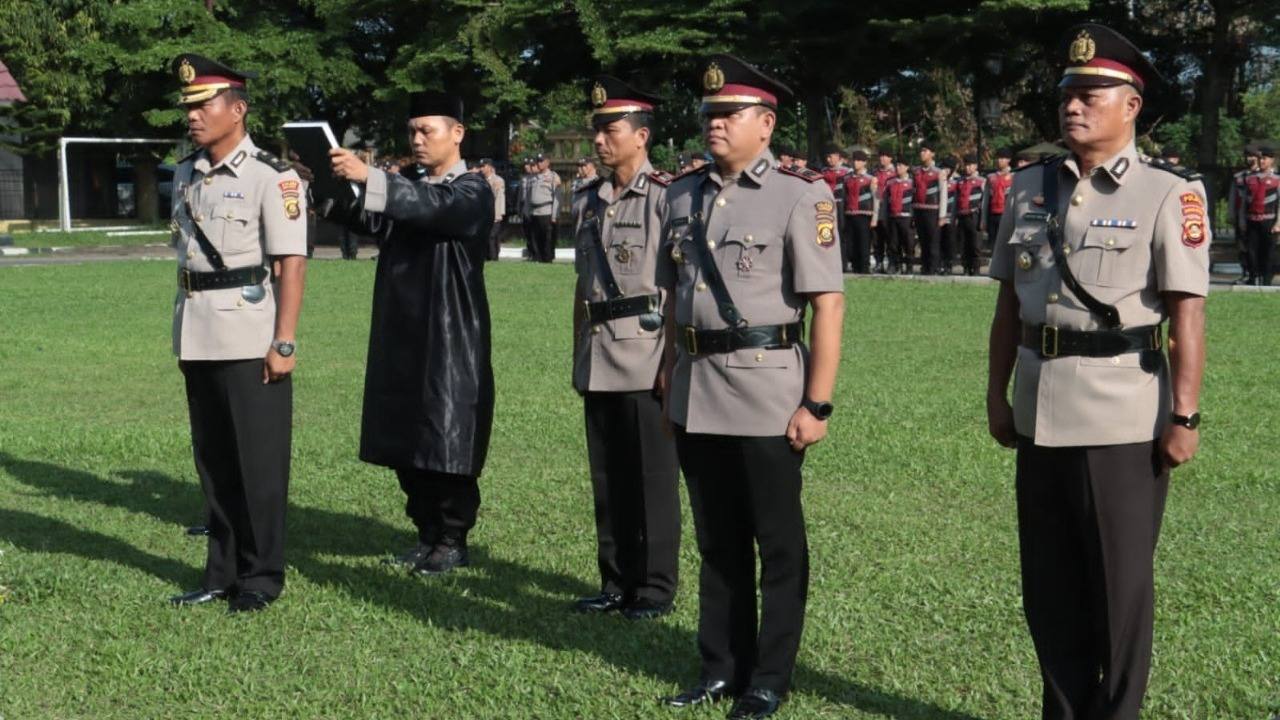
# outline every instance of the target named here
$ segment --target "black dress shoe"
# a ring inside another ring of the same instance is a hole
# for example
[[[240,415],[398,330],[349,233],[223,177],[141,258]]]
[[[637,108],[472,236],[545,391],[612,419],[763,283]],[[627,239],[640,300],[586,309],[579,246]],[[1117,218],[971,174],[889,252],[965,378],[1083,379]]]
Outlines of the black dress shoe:
[[[413,567],[412,572],[421,575],[436,575],[448,573],[456,568],[469,566],[469,558],[465,544],[449,541],[443,541],[433,547],[428,555]]]
[[[219,589],[211,590],[199,589],[171,597],[169,602],[175,606],[197,606],[220,600],[226,599],[228,595],[228,591]]]
[[[644,620],[660,618],[673,612],[674,607],[672,602],[661,602],[645,598],[637,598],[625,606],[622,611],[623,616],[630,620]]]
[[[729,682],[722,680],[704,680],[695,686],[683,691],[676,695],[662,698],[661,702],[670,707],[682,708],[715,703],[734,694]]]
[[[233,614],[260,611],[265,609],[276,599],[264,592],[253,590],[242,590],[229,602],[228,613]]]
[[[400,554],[393,557],[383,559],[382,563],[388,565],[406,566],[410,568],[414,567],[426,559],[433,549],[431,545],[420,543]]]
[[[769,717],[777,712],[782,701],[778,694],[770,690],[762,688],[753,688],[741,695],[735,702],[728,716],[729,720],[749,720]]]
[[[623,595],[614,593],[603,592],[598,595],[578,599],[573,606],[574,611],[583,614],[601,614],[621,610],[625,604]]]
[[[187,536],[197,537],[208,536],[210,533],[208,526],[193,526],[186,528],[185,532]]]

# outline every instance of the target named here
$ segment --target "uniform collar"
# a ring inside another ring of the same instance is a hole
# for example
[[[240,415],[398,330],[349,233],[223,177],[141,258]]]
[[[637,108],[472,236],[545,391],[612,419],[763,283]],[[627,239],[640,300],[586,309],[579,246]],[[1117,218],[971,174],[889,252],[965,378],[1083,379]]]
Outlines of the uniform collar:
[[[1109,176],[1117,186],[1122,186],[1127,178],[1131,176],[1133,168],[1138,164],[1139,158],[1134,140],[1129,142],[1121,151],[1106,161],[1098,165],[1095,171]],[[1080,175],[1079,165],[1076,157],[1073,153],[1068,155],[1062,165],[1079,179]]]
[[[776,165],[776,161],[770,149],[766,147],[763,152],[758,155],[748,164],[739,177],[740,180],[749,180],[759,187],[763,187]],[[723,186],[724,182],[717,165],[711,163],[710,177],[719,185]]]
[[[463,174],[467,172],[466,162],[461,159],[452,166],[444,175],[436,177],[430,176],[426,177],[427,182],[433,184],[451,182]]]
[[[653,167],[650,161],[646,158],[628,185],[614,196],[614,187],[612,182],[606,179],[600,182],[596,191],[600,198],[608,202],[612,202],[629,194],[647,195],[648,190],[651,183],[649,176],[653,171]],[[596,176],[590,180],[597,180]]]
[[[238,178],[246,162],[257,149],[250,137],[247,133],[236,147],[230,152],[216,165],[211,165],[207,150],[202,149],[194,161],[193,168],[202,174],[210,174],[219,168],[224,167]]]

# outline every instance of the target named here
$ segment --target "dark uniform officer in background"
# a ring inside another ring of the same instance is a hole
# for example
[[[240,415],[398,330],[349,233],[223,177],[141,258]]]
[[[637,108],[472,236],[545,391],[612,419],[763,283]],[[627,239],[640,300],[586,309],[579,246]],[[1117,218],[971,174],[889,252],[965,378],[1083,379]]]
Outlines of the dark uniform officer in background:
[[[875,240],[876,271],[880,273],[890,273],[890,247],[892,238],[889,223],[883,222],[882,213],[877,213]],[[885,195],[885,189],[889,181],[894,178],[897,174],[893,150],[885,146],[878,149],[878,164],[871,173],[876,178],[876,186],[878,190],[878,199],[883,207]]]
[[[982,203],[982,216],[979,228],[987,233],[987,246],[990,251],[994,251],[996,237],[1004,211],[1007,197],[1013,181],[1013,172],[1011,167],[1013,152],[1008,147],[999,149],[996,154],[997,168],[995,172],[988,174]]]
[[[1259,165],[1258,147],[1251,142],[1244,147],[1245,167],[1233,174],[1228,195],[1228,209],[1231,214],[1241,273],[1235,284],[1251,284],[1253,275],[1251,271],[1249,259],[1250,254],[1246,242],[1246,227],[1241,211],[1246,193],[1246,178],[1258,169]]]
[[[171,66],[183,85],[179,103],[184,106],[191,138],[201,149],[183,160],[175,172],[172,214],[173,244],[178,253],[178,289],[173,314],[173,347],[185,379],[195,461],[206,503],[208,551],[201,589],[171,599],[177,605],[196,605],[231,597],[230,612],[262,610],[279,596],[284,586],[285,517],[290,465],[292,406],[291,374],[295,365],[295,333],[303,295],[306,248],[305,192],[299,177],[286,163],[256,147],[244,128],[249,106],[246,81],[256,75],[236,71],[199,55],[183,54]]]
[[[824,160],[826,164],[820,172],[835,198],[838,222],[838,233],[842,239],[841,248],[842,263],[846,268],[849,264],[851,259],[847,245],[848,232],[845,222],[845,199],[842,191],[844,180],[852,170],[846,163],[846,153],[844,149],[832,143],[827,145],[824,151]]]
[[[577,280],[574,309],[574,388],[582,395],[594,498],[601,594],[579,600],[574,607],[584,613],[620,611],[630,619],[654,618],[670,613],[677,586],[680,515],[676,448],[663,422],[661,402],[655,391],[663,351],[662,294],[654,281],[670,174],[655,172],[648,158],[654,109],[660,99],[608,76],[599,76],[590,87],[595,149],[602,164],[613,172],[608,180],[594,177],[573,196]]]
[[[927,275],[939,272],[942,266],[939,260],[941,251],[940,247],[942,226],[947,220],[945,213],[947,187],[942,171],[934,162],[934,145],[929,142],[922,142],[919,149],[921,164],[912,170],[912,178],[914,186],[913,209],[915,227],[920,247],[921,261],[921,273]]]
[[[792,95],[786,87],[733,56],[715,55],[707,63],[702,77],[704,130],[715,164],[678,178],[671,186],[657,281],[670,292],[664,372],[666,408],[675,431],[681,467],[686,477],[702,563],[699,581],[701,678],[691,689],[664,700],[670,706],[689,706],[738,695],[729,718],[762,718],[774,713],[789,689],[802,630],[808,586],[808,550],[801,501],[801,470],[805,448],[825,437],[840,352],[843,292],[834,199],[819,173],[778,169],[767,145],[776,126],[778,101]],[[802,345],[805,306],[813,306],[811,353]],[[755,571],[757,558],[761,564],[759,616]]]
[[[1103,26],[1087,24],[1069,30],[1060,53],[1065,63],[1058,118],[1070,153],[1018,171],[992,260],[991,275],[1002,283],[991,332],[988,407],[990,432],[1003,445],[1017,448],[1017,500],[1024,610],[1042,671],[1044,719],[1137,720],[1149,677],[1154,616],[1153,561],[1172,467],[1191,459],[1198,447],[1198,402],[1204,359],[1204,299],[1209,287],[1209,231],[1204,188],[1196,175],[1138,154],[1133,140],[1145,89],[1162,80],[1150,62],[1122,36]],[[1169,358],[1162,353],[1161,323],[1169,319]],[[1005,396],[1017,362],[1012,408]]]
[[[844,178],[837,192],[844,197],[845,229],[848,234],[841,236],[845,249],[845,255],[848,259],[846,269],[852,272],[865,274],[870,271],[871,240],[878,226],[879,204],[880,195],[876,177],[867,172],[867,153],[860,149],[852,152],[853,168]]]
[[[417,528],[418,544],[395,560],[420,574],[440,574],[468,564],[467,539],[481,502],[477,480],[486,460],[493,418],[494,384],[491,365],[490,320],[483,270],[494,213],[494,197],[484,177],[467,171],[459,150],[464,135],[462,99],[446,93],[422,92],[410,97],[409,143],[424,176],[413,179],[370,168],[346,149],[331,150],[331,161],[336,175],[364,185],[358,208],[352,208],[344,222],[378,238],[380,247],[375,282],[359,454],[363,461],[393,469],[407,498],[406,512]]]
[[[986,188],[986,179],[978,171],[978,156],[970,154],[964,158],[964,173],[956,179],[955,194],[956,215],[954,223],[960,242],[962,253],[962,264],[965,274],[972,276],[977,275],[979,270],[979,259],[981,210]]]
[[[1246,246],[1249,250],[1253,286],[1271,286],[1273,262],[1272,255],[1280,229],[1280,176],[1275,171],[1276,146],[1266,143],[1259,150],[1259,169],[1245,178],[1244,187],[1244,197],[1236,223],[1245,227]]]

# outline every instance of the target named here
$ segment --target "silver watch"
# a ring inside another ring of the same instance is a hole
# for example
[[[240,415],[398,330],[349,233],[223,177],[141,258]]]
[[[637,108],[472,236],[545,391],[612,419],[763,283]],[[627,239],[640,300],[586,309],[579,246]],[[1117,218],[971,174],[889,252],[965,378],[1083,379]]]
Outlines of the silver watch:
[[[289,341],[275,340],[271,343],[271,347],[276,350],[279,355],[283,357],[290,357],[295,353],[296,347],[296,343]]]

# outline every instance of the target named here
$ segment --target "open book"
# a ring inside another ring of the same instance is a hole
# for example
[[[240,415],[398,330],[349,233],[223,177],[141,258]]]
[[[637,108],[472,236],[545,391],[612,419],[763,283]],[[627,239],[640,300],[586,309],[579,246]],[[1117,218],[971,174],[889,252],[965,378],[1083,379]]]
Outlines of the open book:
[[[312,171],[314,178],[310,185],[313,202],[319,210],[327,203],[343,209],[352,207],[361,194],[360,184],[344,180],[334,175],[328,154],[330,149],[340,147],[328,123],[324,121],[299,121],[285,123],[282,128],[290,149],[300,157],[301,163]]]

